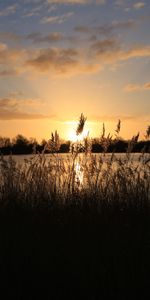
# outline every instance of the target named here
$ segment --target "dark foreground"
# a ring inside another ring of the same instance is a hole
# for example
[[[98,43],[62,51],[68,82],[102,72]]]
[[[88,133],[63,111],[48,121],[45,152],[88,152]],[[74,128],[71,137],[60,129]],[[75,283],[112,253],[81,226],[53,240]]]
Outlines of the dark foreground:
[[[27,210],[15,207],[0,212],[0,268],[1,282],[0,280],[1,292],[4,295],[2,299],[37,299],[38,296],[41,299],[106,299],[107,297],[117,299],[128,299],[139,296],[142,299],[149,298],[150,294],[150,214],[148,210],[140,212],[136,212],[132,209],[125,211],[121,211],[117,208],[112,211],[106,211],[99,213],[87,209],[71,208],[47,210],[48,209]]]

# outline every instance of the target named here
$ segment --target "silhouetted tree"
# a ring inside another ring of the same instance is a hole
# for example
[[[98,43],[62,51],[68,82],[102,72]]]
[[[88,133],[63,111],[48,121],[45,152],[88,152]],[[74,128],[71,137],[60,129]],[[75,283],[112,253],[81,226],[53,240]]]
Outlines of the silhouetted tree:
[[[22,135],[18,134],[13,140],[13,152],[16,154],[23,154],[28,153],[26,154],[30,153],[29,146],[29,142],[27,138]]]

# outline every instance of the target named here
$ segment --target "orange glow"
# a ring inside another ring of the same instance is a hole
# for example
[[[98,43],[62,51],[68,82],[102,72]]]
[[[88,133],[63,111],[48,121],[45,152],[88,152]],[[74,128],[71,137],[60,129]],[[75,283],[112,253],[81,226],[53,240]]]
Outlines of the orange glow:
[[[74,130],[70,130],[68,133],[68,137],[70,141],[75,142],[81,141],[85,138],[87,137],[88,133],[88,131],[86,130],[83,131],[83,133],[77,136],[75,131]]]

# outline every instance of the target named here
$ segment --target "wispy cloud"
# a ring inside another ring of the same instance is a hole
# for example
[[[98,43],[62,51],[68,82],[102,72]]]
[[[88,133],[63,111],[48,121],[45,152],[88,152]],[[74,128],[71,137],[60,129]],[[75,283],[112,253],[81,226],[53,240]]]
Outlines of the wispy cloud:
[[[91,34],[99,36],[100,35],[101,37],[104,36],[106,37],[112,35],[117,31],[115,30],[127,30],[134,27],[136,25],[136,21],[131,19],[129,19],[127,20],[119,21],[115,20],[113,21],[109,24],[105,24],[98,26],[93,26],[79,25],[74,28],[74,31],[77,32],[84,34]]]
[[[97,41],[95,43],[94,42],[90,49],[90,55],[91,55],[98,58],[104,63],[113,63],[121,61],[125,61],[132,58],[149,57],[150,55],[150,45],[142,45],[140,46],[134,45],[128,49],[124,49],[120,43],[115,39],[106,39]]]
[[[45,42],[49,43],[54,42],[58,42],[64,40],[64,37],[62,33],[58,32],[52,32],[52,33],[45,35],[40,34],[42,33],[33,33],[28,35],[27,38],[28,39],[32,41],[34,43],[41,43]]]
[[[42,73],[49,72],[55,76],[59,75],[63,76],[80,74],[81,73],[91,73],[96,72],[100,70],[101,66],[95,62],[94,63],[90,63],[86,61],[83,60],[77,50],[72,48],[65,49],[53,48],[49,48],[47,49],[43,49],[39,51],[38,50],[35,56],[26,61],[26,66],[34,71]]]
[[[56,10],[57,9],[57,5],[56,4],[50,5],[48,4],[46,0],[45,1],[41,0],[43,1],[35,1],[35,2],[30,0],[28,3],[24,3],[27,4],[32,4],[33,6],[32,8],[31,5],[29,9],[29,7],[24,9],[23,17],[29,17],[27,18],[34,16],[39,16],[42,11],[46,10],[47,13],[50,13]]]
[[[62,70],[63,73],[69,66],[73,66],[76,65],[77,61],[77,56],[78,54],[76,50],[72,49],[66,49],[46,48],[48,49],[44,49],[37,51],[36,55],[34,55],[34,57],[28,60],[26,63],[27,66],[30,66],[40,71],[46,71],[49,69],[55,69]]]
[[[127,92],[136,92],[140,90],[141,90],[141,86],[137,84],[133,84],[131,83],[132,84],[128,84],[124,87],[124,91]]]
[[[26,120],[39,119],[50,118],[54,117],[53,115],[47,116],[42,114],[27,112],[24,111],[24,106],[28,107],[32,105],[36,106],[37,105],[37,101],[30,99],[23,99],[23,100],[12,97],[13,98],[7,97],[5,98],[0,98],[0,120]]]
[[[74,47],[63,48],[62,46],[56,48],[52,47],[37,49],[20,49],[10,48],[4,43],[0,44],[0,77],[13,76],[17,76],[21,74],[26,72],[40,74],[48,73],[52,76],[71,76],[83,73],[89,73],[98,72],[102,70],[106,64],[113,66],[121,61],[125,61],[136,58],[150,57],[150,45],[144,45],[138,46],[134,45],[128,49],[124,49],[118,40],[111,38],[100,40],[93,43],[85,49],[85,47],[82,48],[74,46]],[[35,33],[28,36],[32,41],[36,42],[57,41],[63,39],[63,35],[56,33],[52,33],[49,35],[44,36],[37,33]]]
[[[133,7],[134,8],[138,10],[141,9],[145,7],[145,2],[138,2],[134,4]]]
[[[22,49],[9,48],[5,43],[0,43],[0,64],[3,65],[7,65],[9,62],[9,66],[12,62],[12,64],[17,61],[17,63],[20,63],[25,56],[26,50]]]
[[[37,12],[31,11],[29,12],[25,12],[23,15],[24,18],[29,18],[34,16],[38,16],[40,14]]]
[[[132,120],[131,121],[135,119],[135,116],[131,115],[127,115],[121,114],[123,115],[119,115],[115,114],[117,115],[91,115],[89,116],[89,120],[91,120],[91,121],[96,123],[100,121],[101,122],[113,122],[117,123],[118,120],[121,119],[121,121],[128,121]]]
[[[5,69],[0,70],[0,78],[3,77],[11,77],[16,76],[20,74],[19,70],[15,69],[16,68],[8,69],[7,68]]]
[[[116,114],[108,115],[90,115],[88,118],[88,119],[97,124],[97,122],[110,122],[117,123],[119,119],[124,122],[125,120],[125,122],[132,121],[130,122],[143,121],[147,121],[149,120],[149,116],[148,114],[144,114],[140,113],[142,114],[127,114],[129,115],[122,114],[116,115],[118,114],[114,115]],[[114,129],[116,129],[115,126]]]
[[[119,21],[115,20],[113,21],[111,26],[112,28],[112,30],[119,29],[119,30],[122,29],[129,29],[135,26],[137,22],[137,21],[132,19],[128,19],[128,20]]]
[[[60,24],[64,22],[72,16],[75,14],[72,12],[68,12],[68,13],[58,16],[47,16],[42,18],[41,21],[42,24],[51,23],[56,23]]]
[[[144,84],[144,89],[150,89],[150,82],[148,82]]]
[[[13,40],[14,41],[18,41],[22,39],[23,38],[19,35],[13,32],[0,32],[0,40],[3,41],[7,40],[8,41]]]
[[[0,77],[11,77],[19,75],[21,73],[22,65],[23,64],[26,57],[26,50],[24,49],[10,48],[4,43],[0,43]]]
[[[136,84],[134,84],[130,83],[132,84],[128,84],[124,87],[124,91],[127,92],[134,92],[143,91],[150,90],[150,82],[148,82],[142,85]]]
[[[54,3],[65,4],[91,4],[93,3],[101,5],[101,4],[105,4],[106,2],[106,0],[47,0],[47,3],[50,4]]]
[[[8,6],[1,10],[0,11],[0,16],[3,17],[11,15],[16,13],[18,6],[18,4],[15,4]]]

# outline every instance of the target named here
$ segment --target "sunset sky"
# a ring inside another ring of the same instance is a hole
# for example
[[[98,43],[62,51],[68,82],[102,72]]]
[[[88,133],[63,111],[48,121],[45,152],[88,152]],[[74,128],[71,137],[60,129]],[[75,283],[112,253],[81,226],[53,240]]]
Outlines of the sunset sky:
[[[96,137],[101,133],[102,123],[105,122],[107,131],[113,133],[119,118],[122,122],[121,136],[128,138],[140,131],[141,139],[148,125],[150,124],[150,1],[124,0],[0,0],[0,136],[14,137],[19,133],[29,137],[35,137],[39,140],[50,137],[51,131],[57,130],[62,138],[69,139],[76,127],[76,122],[83,111],[88,120],[86,130],[90,130],[90,136]]]

